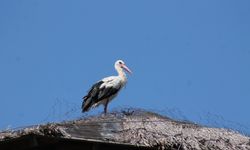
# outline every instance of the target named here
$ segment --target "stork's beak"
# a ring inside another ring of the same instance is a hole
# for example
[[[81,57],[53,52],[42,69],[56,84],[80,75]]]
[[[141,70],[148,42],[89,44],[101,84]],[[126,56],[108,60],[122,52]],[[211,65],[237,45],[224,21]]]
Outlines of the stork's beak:
[[[127,71],[128,73],[132,74],[132,72],[124,63],[121,67]]]

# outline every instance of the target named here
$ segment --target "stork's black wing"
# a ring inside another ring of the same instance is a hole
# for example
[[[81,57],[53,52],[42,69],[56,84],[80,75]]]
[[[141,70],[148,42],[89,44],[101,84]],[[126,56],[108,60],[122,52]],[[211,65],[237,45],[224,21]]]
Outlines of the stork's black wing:
[[[104,81],[100,81],[93,85],[86,96],[83,97],[82,110],[83,112],[88,111],[91,107],[93,105],[100,102],[101,101],[105,99],[113,96],[118,93],[119,89],[120,91],[121,86],[116,87],[110,86],[106,86],[101,84],[107,84],[108,82],[112,82],[112,80],[109,81],[105,82]]]

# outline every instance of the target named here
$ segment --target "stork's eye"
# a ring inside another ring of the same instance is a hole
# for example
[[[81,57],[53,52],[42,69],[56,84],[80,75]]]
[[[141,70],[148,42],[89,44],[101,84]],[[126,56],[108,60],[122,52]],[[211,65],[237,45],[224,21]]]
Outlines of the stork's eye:
[[[120,64],[122,64],[121,60],[119,63]]]

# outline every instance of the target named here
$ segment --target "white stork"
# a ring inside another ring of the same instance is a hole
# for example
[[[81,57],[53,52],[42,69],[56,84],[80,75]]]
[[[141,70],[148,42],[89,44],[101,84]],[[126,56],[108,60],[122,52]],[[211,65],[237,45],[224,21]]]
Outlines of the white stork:
[[[123,88],[127,81],[127,78],[125,73],[124,70],[131,74],[132,73],[130,69],[125,65],[124,61],[120,60],[117,60],[114,66],[118,73],[118,75],[116,76],[112,76],[104,78],[93,85],[86,96],[83,97],[82,110],[82,112],[86,112],[87,111],[91,108],[94,108],[102,104],[104,105],[104,112],[106,115],[107,111],[108,103],[115,97],[116,97],[119,91]]]

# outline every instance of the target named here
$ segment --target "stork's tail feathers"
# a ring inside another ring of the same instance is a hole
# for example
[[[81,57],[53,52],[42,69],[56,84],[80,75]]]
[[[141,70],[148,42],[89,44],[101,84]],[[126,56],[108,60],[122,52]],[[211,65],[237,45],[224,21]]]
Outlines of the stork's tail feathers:
[[[82,112],[87,112],[91,107],[91,100],[86,96],[85,96],[81,99],[83,99],[82,108]]]

